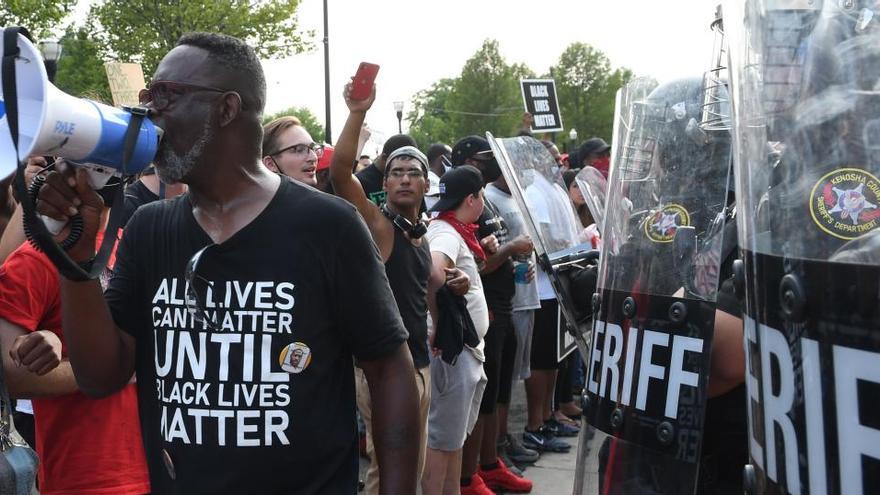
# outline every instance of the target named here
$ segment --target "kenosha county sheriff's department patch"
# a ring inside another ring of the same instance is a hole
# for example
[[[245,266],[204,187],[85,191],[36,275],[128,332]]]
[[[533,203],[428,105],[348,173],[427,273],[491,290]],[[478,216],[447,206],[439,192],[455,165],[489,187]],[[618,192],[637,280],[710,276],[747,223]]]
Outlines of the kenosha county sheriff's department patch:
[[[645,234],[652,242],[665,243],[672,242],[679,227],[686,227],[690,225],[690,219],[687,210],[681,205],[671,203],[663,206],[652,215],[648,216],[644,225]]]
[[[815,224],[823,231],[835,237],[846,240],[855,239],[875,229],[880,223],[880,181],[873,175],[863,170],[855,168],[841,168],[826,174],[814,185],[810,197],[810,213]]]

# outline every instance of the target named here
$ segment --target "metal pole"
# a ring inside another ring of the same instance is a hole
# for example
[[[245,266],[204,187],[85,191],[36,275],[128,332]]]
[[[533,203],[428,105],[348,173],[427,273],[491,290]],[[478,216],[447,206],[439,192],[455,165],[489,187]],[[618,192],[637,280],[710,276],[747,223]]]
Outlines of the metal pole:
[[[44,60],[44,65],[47,72],[47,77],[50,82],[54,83],[55,78],[57,71],[57,61],[53,60]]]
[[[398,121],[399,134],[402,134],[402,111],[401,111],[396,112],[396,113]]]
[[[329,41],[328,18],[328,0],[323,0],[323,19],[324,35],[323,39],[324,51],[325,90],[325,142],[332,145],[331,122],[330,89],[329,58]]]

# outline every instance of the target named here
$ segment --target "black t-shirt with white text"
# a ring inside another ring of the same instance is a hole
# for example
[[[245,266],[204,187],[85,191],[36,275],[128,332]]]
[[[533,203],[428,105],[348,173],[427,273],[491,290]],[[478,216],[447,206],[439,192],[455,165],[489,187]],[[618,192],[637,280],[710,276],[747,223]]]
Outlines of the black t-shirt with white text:
[[[187,308],[186,266],[195,253],[212,242],[194,218],[188,195],[142,207],[131,219],[118,249],[114,276],[105,295],[117,325],[136,338],[139,410],[153,494],[235,493],[286,494],[357,493],[358,469],[353,356],[362,362],[379,358],[398,348],[407,338],[377,250],[361,217],[349,203],[285,179],[266,208],[250,223],[226,241],[205,251],[191,280],[202,309],[216,325],[216,331],[194,319]]]

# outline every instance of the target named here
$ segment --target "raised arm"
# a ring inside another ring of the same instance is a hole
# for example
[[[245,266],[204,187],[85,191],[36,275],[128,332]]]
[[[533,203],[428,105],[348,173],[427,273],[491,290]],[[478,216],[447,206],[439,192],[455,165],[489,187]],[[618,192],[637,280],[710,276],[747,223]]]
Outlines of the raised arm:
[[[376,206],[367,198],[362,186],[352,172],[352,163],[356,157],[360,132],[367,111],[373,103],[375,96],[375,85],[370,97],[365,100],[355,101],[350,99],[351,85],[350,83],[345,86],[343,95],[350,112],[334,150],[330,166],[330,176],[335,194],[345,199],[354,205],[362,215],[372,233],[374,224],[382,214]]]

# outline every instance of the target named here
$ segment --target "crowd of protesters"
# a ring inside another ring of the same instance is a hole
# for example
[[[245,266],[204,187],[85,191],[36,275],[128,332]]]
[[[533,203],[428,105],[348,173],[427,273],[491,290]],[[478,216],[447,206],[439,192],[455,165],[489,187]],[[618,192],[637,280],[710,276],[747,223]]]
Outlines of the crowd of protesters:
[[[112,194],[93,192],[82,170],[58,172],[42,156],[29,159],[26,178],[45,177],[37,204],[43,214],[67,223],[75,214],[83,220],[83,233],[67,254],[86,267],[106,234],[118,237],[117,249],[101,281],[68,281],[26,238],[8,179],[0,182],[0,344],[6,385],[21,406],[15,423],[39,453],[39,492],[46,494],[243,493],[352,493],[358,485],[356,409],[366,425],[366,492],[445,494],[529,493],[533,486],[522,470],[546,452],[566,452],[571,446],[558,437],[578,435],[580,411],[571,397],[583,367],[575,353],[561,363],[555,358],[559,311],[547,275],[536,268],[532,240],[487,140],[466,135],[454,143],[434,143],[423,152],[409,135],[391,136],[376,158],[363,153],[370,129],[363,123],[376,95],[355,101],[347,84],[342,95],[350,113],[335,148],[315,142],[298,118],[285,116],[261,126],[266,94],[263,72],[253,50],[237,38],[201,33],[184,36],[160,63],[141,100],[165,134],[153,169],[127,188],[124,205],[112,205]],[[578,168],[589,165],[607,173],[608,144],[594,137],[565,158],[550,141],[543,142],[561,170],[584,229],[595,228],[573,179]],[[507,429],[513,385],[524,380],[529,420],[521,436]],[[107,233],[107,211],[114,206],[126,208],[122,228]],[[528,265],[522,277],[514,275],[518,264]]]

